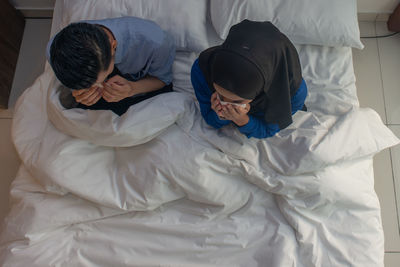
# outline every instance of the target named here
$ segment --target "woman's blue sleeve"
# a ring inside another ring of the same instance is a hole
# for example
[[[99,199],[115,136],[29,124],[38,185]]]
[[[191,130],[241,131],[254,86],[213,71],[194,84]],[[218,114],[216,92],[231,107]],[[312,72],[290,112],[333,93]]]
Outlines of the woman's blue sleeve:
[[[261,138],[265,138],[274,136],[276,133],[280,131],[278,124],[270,123],[266,123],[263,118],[259,118],[255,116],[249,115],[249,121],[246,125],[239,127],[238,128],[241,133],[245,134],[248,138],[253,137],[261,139]]]
[[[201,70],[198,63],[198,60],[196,60],[193,65],[191,71],[191,81],[198,101],[200,106],[200,110],[203,117],[208,124],[218,129],[230,123],[230,120],[221,120],[215,112],[215,111],[211,109],[211,96],[212,94]]]
[[[263,114],[258,114],[261,116],[255,116],[249,115],[249,122],[245,125],[238,128],[241,133],[245,134],[248,138],[252,137],[259,138],[266,138],[274,136],[278,132],[281,130],[278,124],[265,122],[264,117],[263,119]],[[292,115],[299,110],[303,108],[305,100],[307,96],[307,88],[306,84],[303,79],[301,84],[295,95],[292,97],[291,101]]]

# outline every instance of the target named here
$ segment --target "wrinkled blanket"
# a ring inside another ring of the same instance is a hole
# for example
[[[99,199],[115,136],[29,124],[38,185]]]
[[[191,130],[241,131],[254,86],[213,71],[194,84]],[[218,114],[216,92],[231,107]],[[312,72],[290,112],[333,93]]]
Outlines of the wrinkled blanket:
[[[273,137],[263,140],[244,137],[232,125],[216,131],[207,125],[202,118],[193,95],[183,91],[160,95],[131,107],[123,116],[119,117],[109,111],[95,111],[75,109],[64,110],[58,100],[58,83],[48,69],[18,101],[14,118],[12,135],[23,164],[12,186],[12,209],[7,219],[0,243],[0,263],[4,266],[383,266],[383,236],[379,203],[373,187],[372,155],[400,142],[381,121],[374,110],[360,108],[341,99],[342,90],[334,90],[322,95],[315,88],[321,85],[310,83],[309,112],[300,111],[295,114],[293,124]],[[328,107],[323,104],[338,99]]]

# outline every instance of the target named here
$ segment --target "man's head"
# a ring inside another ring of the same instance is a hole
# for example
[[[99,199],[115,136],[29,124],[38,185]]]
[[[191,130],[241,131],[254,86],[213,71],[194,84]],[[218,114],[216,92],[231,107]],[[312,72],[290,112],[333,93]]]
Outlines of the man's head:
[[[50,48],[50,63],[59,81],[67,87],[74,89],[87,89],[98,83],[102,83],[108,75],[112,72],[114,63],[113,57],[116,46],[116,41],[113,37],[111,32],[101,26],[85,23],[73,23],[68,26],[58,33],[54,38]]]

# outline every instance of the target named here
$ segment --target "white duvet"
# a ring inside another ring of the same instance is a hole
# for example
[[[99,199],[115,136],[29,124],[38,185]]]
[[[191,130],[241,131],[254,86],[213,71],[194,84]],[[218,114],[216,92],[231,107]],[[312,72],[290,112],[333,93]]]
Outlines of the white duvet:
[[[13,123],[13,140],[23,163],[11,188],[12,208],[7,218],[0,242],[0,264],[6,266],[383,266],[383,233],[378,199],[374,191],[372,161],[373,154],[400,142],[371,109],[359,109],[355,90],[350,48],[333,48],[299,45],[298,49],[309,92],[307,103],[310,112],[296,112],[293,124],[275,136],[264,140],[248,139],[231,126],[217,131],[208,126],[202,118],[192,92],[189,76],[190,66],[197,55],[187,52],[178,53],[174,67],[174,93],[164,94],[132,106],[121,118],[108,111],[64,110],[58,102],[57,92],[58,83],[48,68],[18,101]]]

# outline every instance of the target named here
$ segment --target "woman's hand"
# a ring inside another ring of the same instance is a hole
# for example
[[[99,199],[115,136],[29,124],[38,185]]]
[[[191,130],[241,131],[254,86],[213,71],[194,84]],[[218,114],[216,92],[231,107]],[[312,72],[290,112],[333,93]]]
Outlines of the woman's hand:
[[[102,96],[103,90],[101,87],[97,86],[92,86],[91,88],[87,89],[72,90],[72,94],[73,96],[77,102],[86,105],[86,106],[90,106],[96,103]]]
[[[222,110],[222,104],[221,106],[220,102],[217,97],[217,92],[214,92],[211,97],[211,109],[215,111],[219,118],[225,120],[225,118],[222,114],[221,112]]]
[[[122,77],[118,75],[115,75],[106,82],[102,84],[104,85],[103,98],[108,102],[117,102],[125,98],[135,95],[135,89],[133,85],[134,83],[129,81]]]
[[[230,120],[234,122],[237,126],[242,126],[246,125],[249,121],[249,116],[246,114],[249,112],[250,108],[250,104],[246,104],[246,107],[241,107],[228,104],[229,105],[223,105],[222,107],[221,114],[226,120]]]

